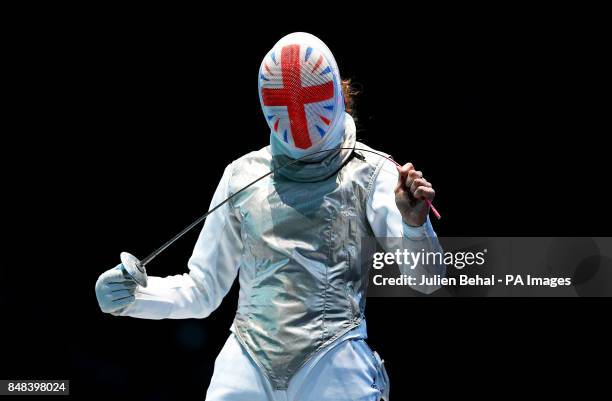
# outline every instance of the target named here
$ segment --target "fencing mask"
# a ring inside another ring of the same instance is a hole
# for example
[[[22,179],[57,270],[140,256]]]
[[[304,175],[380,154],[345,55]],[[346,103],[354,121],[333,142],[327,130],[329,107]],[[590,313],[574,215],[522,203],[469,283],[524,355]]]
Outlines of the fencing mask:
[[[279,150],[286,156],[296,159],[317,151],[336,147],[342,144],[345,126],[344,102],[340,77],[337,65],[331,52],[321,40],[311,34],[299,32],[290,34],[279,40],[262,61],[259,73],[259,93],[262,109],[271,131],[270,139],[273,149]]]

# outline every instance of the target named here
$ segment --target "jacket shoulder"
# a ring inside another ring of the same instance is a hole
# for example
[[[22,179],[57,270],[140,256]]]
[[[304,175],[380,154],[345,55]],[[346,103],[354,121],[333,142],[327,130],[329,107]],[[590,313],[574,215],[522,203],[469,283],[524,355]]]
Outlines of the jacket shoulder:
[[[359,158],[367,163],[374,168],[379,168],[385,161],[386,163],[387,158],[392,158],[389,154],[376,150],[361,142],[356,142],[355,151],[359,156]]]
[[[230,191],[233,192],[237,188],[241,188],[254,180],[270,171],[272,162],[272,158],[269,146],[267,146],[259,150],[250,152],[233,161],[231,164],[230,187]]]

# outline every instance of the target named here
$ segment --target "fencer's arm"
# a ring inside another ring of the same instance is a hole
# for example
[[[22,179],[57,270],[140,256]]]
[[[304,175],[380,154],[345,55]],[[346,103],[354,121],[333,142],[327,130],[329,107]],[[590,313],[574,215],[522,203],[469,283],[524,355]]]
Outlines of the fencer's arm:
[[[189,273],[162,278],[149,276],[147,288],[138,287],[135,293],[135,301],[116,315],[151,319],[205,318],[216,309],[229,290],[238,272],[242,247],[239,222],[228,203],[217,210],[206,219],[188,264]],[[229,196],[229,183],[232,165],[230,164],[225,170],[211,202],[211,209]]]
[[[398,180],[398,171],[392,163],[384,163],[376,178],[366,208],[367,217],[374,234],[378,238],[403,238],[408,239],[402,242],[403,246],[411,247],[413,251],[418,252],[422,250],[426,252],[443,252],[429,217],[421,227],[414,227],[405,223],[395,202],[394,188]],[[431,276],[436,274],[445,275],[447,270],[443,264],[426,265],[420,264],[409,271],[400,266],[403,274],[416,275],[424,274]],[[420,292],[428,294],[438,289],[440,286],[413,286],[412,288]]]

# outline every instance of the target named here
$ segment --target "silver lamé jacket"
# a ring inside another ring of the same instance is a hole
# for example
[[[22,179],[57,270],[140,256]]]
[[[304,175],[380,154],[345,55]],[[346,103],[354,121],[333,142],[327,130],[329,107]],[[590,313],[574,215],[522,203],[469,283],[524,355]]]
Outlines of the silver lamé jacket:
[[[118,314],[151,319],[205,317],[216,309],[238,275],[240,284],[239,302],[232,329],[243,346],[276,389],[285,389],[292,376],[317,352],[333,345],[347,333],[363,325],[368,269],[360,254],[361,240],[365,237],[404,237],[421,240],[428,237],[431,248],[440,249],[429,219],[423,227],[410,227],[404,224],[395,204],[393,190],[398,176],[393,165],[380,156],[356,150],[337,165],[323,163],[322,179],[296,181],[282,174],[273,174],[241,192],[207,219],[189,262],[189,273],[162,278],[150,276],[148,288],[138,288],[135,302]],[[238,159],[227,167],[212,202],[211,208],[270,170],[277,164],[269,146]],[[444,273],[443,265],[427,269],[426,274]],[[366,145],[352,141],[357,149],[369,149]],[[416,288],[423,292],[432,292],[435,288]]]

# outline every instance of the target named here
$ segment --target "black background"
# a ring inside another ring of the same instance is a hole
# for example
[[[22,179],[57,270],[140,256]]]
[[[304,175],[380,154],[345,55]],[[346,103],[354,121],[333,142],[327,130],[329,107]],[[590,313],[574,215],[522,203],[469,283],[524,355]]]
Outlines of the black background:
[[[289,32],[303,30],[319,36],[333,50],[342,74],[362,89],[355,106],[360,140],[422,170],[437,190],[436,205],[444,218],[434,224],[439,235],[506,236],[610,236],[606,128],[609,100],[603,84],[605,51],[601,43],[603,27],[594,16],[567,10],[465,10],[462,14],[427,12],[373,14],[367,9],[351,15],[336,9],[334,18],[313,18],[308,24],[288,18],[268,19],[262,11],[253,9],[249,25],[238,19],[236,13],[183,10],[68,9],[51,12],[38,9],[22,13],[8,33],[7,84],[14,86],[6,112],[11,120],[2,149],[5,175],[5,234],[12,235],[1,270],[2,378],[70,378],[73,398],[201,399],[208,385],[216,356],[226,339],[236,306],[237,288],[233,289],[219,309],[205,320],[147,321],[103,315],[98,308],[93,288],[98,275],[117,264],[121,250],[143,257],[206,210],[225,165],[245,153],[267,145],[268,131],[259,106],[256,77],[261,59],[275,42]],[[505,394],[523,397],[535,389],[547,395],[554,390],[585,392],[601,380],[594,361],[610,358],[609,302],[583,299],[386,299],[368,300],[369,344],[386,359],[395,401],[447,392],[453,397],[474,396],[490,385]],[[148,266],[151,275],[183,273],[199,230],[194,230]],[[588,383],[577,379],[588,371]]]

